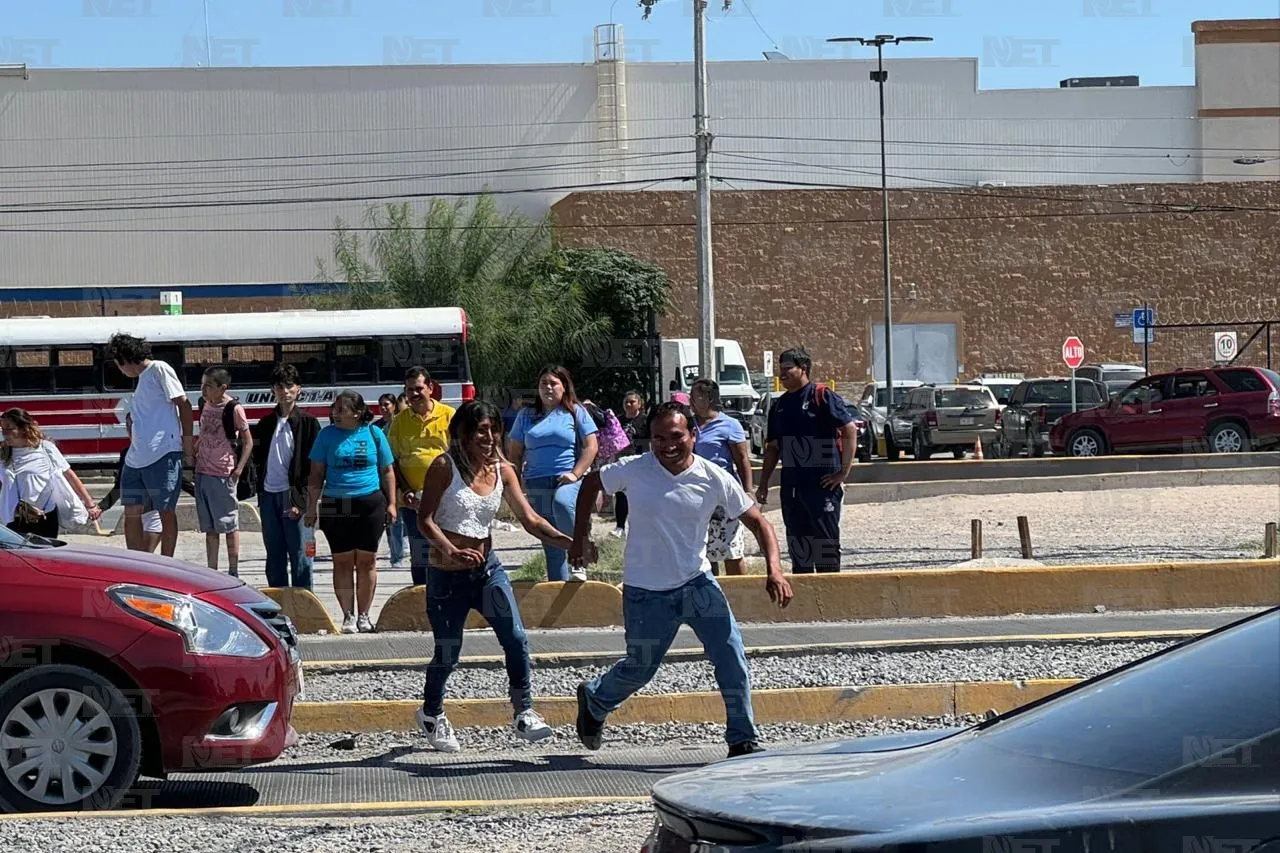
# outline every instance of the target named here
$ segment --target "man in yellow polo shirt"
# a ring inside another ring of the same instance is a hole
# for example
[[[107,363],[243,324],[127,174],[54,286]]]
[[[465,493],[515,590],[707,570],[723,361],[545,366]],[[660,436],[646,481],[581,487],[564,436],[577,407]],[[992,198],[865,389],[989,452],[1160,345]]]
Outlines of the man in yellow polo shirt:
[[[393,417],[387,438],[395,461],[399,513],[403,514],[405,530],[409,541],[411,577],[414,585],[426,585],[429,554],[429,542],[418,529],[417,512],[419,497],[428,468],[435,458],[448,449],[450,422],[456,409],[431,398],[432,378],[424,367],[414,366],[405,373],[405,393],[410,406]]]

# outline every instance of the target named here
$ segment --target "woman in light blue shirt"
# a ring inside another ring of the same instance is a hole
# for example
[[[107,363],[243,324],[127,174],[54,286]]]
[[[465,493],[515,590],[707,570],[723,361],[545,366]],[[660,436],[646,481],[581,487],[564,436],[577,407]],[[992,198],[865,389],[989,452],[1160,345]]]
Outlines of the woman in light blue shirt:
[[[383,430],[373,425],[373,414],[357,391],[343,390],[330,407],[330,423],[319,432],[310,454],[311,466],[307,512],[303,524],[312,529],[318,522],[332,553],[334,590],[343,612],[342,633],[373,632],[369,613],[377,586],[376,557],[381,536],[396,516],[392,453]]]
[[[709,379],[699,379],[691,386],[690,403],[696,417],[698,431],[695,440],[694,453],[715,463],[739,481],[748,494],[753,494],[749,444],[741,423],[720,411],[721,401],[718,383]],[[723,561],[727,575],[744,575],[745,538],[739,521],[728,519],[721,508],[713,514],[709,527],[707,557],[715,574],[719,575],[719,563]]]
[[[582,479],[590,469],[597,452],[596,425],[578,399],[570,372],[561,366],[548,366],[539,374],[537,395],[532,403],[520,410],[511,429],[508,456],[515,470],[520,473],[530,503],[538,514],[549,520],[566,535],[572,536],[576,517],[576,502]],[[570,569],[566,550],[543,543],[549,581],[586,581],[585,569]]]

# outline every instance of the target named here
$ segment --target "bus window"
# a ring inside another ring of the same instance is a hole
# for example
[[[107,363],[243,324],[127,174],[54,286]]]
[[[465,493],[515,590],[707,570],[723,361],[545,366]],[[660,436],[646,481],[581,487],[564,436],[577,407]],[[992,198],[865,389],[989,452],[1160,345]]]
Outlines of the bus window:
[[[326,341],[296,341],[281,344],[281,361],[295,366],[298,371],[300,384],[304,387],[330,384],[331,381]]]
[[[11,367],[6,371],[10,378],[10,387],[12,392],[48,393],[53,390],[52,364],[49,349],[12,349]]]
[[[377,382],[377,362],[371,342],[367,341],[354,342],[345,340],[335,343],[335,354],[336,382],[340,385],[369,384]],[[401,378],[397,376],[392,381],[397,381]]]
[[[433,380],[444,383],[468,381],[462,361],[463,348],[460,340],[449,338],[387,337],[380,340],[382,353],[381,376],[384,382],[394,381],[403,376],[404,371],[413,366],[421,366],[427,369]]]
[[[203,382],[203,372],[210,367],[220,366],[224,364],[224,354],[222,345],[188,345],[184,348],[183,371],[182,379],[186,388],[191,389],[199,389]]]
[[[101,379],[101,387],[107,391],[132,391],[135,387],[135,381],[123,374],[116,364],[105,357],[105,346],[96,347]]]
[[[276,359],[275,354],[275,346],[271,344],[228,346],[225,365],[231,374],[232,387],[269,387]]]
[[[56,352],[56,366],[54,370],[55,391],[65,391],[83,393],[97,391],[97,378],[94,363],[94,354],[92,349],[61,349]]]

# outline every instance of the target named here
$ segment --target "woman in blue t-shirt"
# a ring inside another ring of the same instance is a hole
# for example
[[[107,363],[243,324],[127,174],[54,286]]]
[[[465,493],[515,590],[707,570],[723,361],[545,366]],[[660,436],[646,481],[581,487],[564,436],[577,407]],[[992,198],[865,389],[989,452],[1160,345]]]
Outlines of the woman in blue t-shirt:
[[[334,590],[343,613],[342,633],[371,632],[373,628],[369,615],[376,587],[376,557],[381,536],[396,516],[392,453],[383,431],[372,424],[374,416],[359,393],[347,389],[337,396],[330,408],[330,423],[319,432],[310,454],[311,465],[308,504],[303,524],[313,529],[318,521],[332,554]]]
[[[744,429],[739,422],[721,411],[721,401],[718,383],[709,379],[698,379],[693,383],[690,393],[690,403],[697,420],[697,435],[695,439],[694,453],[715,463],[735,478],[749,495],[753,492],[749,445]],[[744,575],[745,538],[739,521],[727,518],[722,508],[718,508],[711,518],[708,537],[707,559],[712,565],[713,574],[719,574],[719,563],[723,561],[727,575]]]
[[[520,473],[530,503],[538,514],[549,520],[566,535],[573,536],[576,516],[575,508],[582,477],[589,471],[597,453],[596,425],[578,399],[570,372],[561,366],[547,366],[538,378],[538,392],[532,403],[520,410],[511,429],[508,456],[515,470]],[[586,581],[585,569],[570,569],[565,550],[544,543],[548,581]]]

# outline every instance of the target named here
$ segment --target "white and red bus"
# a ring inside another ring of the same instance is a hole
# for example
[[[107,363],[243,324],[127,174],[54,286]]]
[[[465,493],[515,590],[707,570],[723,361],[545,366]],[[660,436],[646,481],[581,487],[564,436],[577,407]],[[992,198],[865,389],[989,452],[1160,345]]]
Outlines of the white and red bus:
[[[467,351],[468,319],[461,307],[338,311],[296,310],[266,313],[0,319],[0,410],[18,406],[29,411],[73,465],[115,465],[127,442],[122,400],[133,392],[134,383],[104,358],[105,344],[119,331],[147,339],[154,357],[173,366],[194,406],[198,405],[203,371],[212,366],[224,366],[232,375],[231,393],[242,402],[252,423],[264,416],[275,406],[269,378],[277,362],[292,363],[298,370],[303,391],[298,404],[327,424],[329,404],[342,389],[356,389],[373,408],[382,393],[401,394],[406,370],[415,365],[426,367],[435,383],[432,395],[455,406],[476,396]]]

